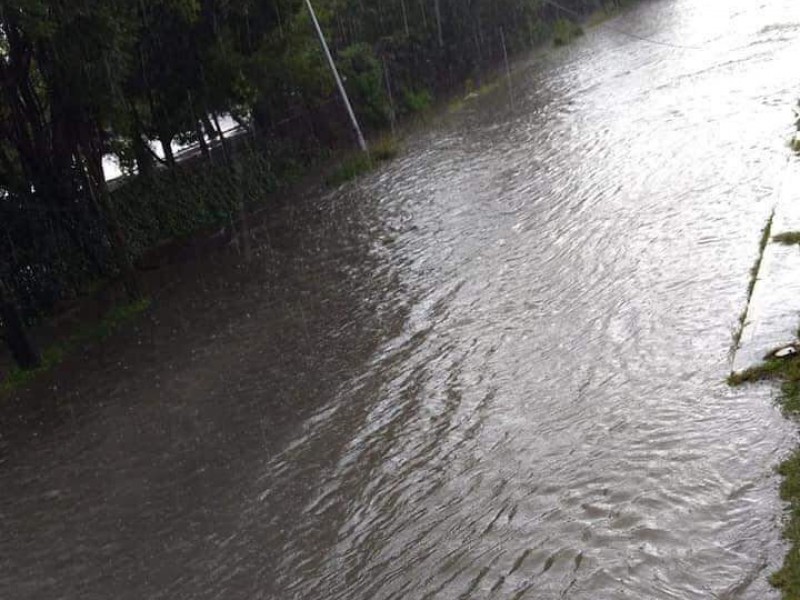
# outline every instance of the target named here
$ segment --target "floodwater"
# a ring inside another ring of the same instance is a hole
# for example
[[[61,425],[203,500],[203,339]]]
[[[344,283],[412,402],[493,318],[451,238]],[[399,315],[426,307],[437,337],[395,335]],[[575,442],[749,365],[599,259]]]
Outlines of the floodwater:
[[[661,0],[643,3],[567,48],[533,56],[515,65],[513,106],[504,87],[436,120],[407,141],[405,155],[355,184],[289,202],[270,212],[256,230],[256,257],[246,265],[230,250],[164,270],[152,312],[140,324],[70,362],[24,401],[42,406],[36,418],[3,423],[0,445],[0,599],[459,599],[776,599],[766,580],[784,556],[775,466],[796,443],[795,426],[781,417],[768,387],[727,388],[730,349],[760,235],[787,160],[800,52],[800,4],[794,0]]]

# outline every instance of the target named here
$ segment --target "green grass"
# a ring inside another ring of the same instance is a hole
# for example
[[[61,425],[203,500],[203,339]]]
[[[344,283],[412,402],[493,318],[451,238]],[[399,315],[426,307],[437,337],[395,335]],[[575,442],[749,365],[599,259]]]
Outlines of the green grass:
[[[603,23],[619,13],[619,9],[609,4],[596,10],[587,18],[586,23],[587,27],[595,27]]]
[[[327,177],[326,182],[330,187],[335,187],[353,179],[364,173],[368,172],[373,166],[369,155],[365,153],[362,152],[349,156],[343,160],[333,173]]]
[[[553,26],[553,42],[555,46],[563,46],[568,44],[574,39],[583,35],[584,32],[580,25],[570,20],[561,17],[560,19],[556,20]]]
[[[143,299],[132,303],[118,306],[109,310],[99,322],[82,328],[65,340],[53,344],[42,352],[42,363],[38,368],[30,370],[12,369],[0,383],[0,395],[17,390],[27,385],[60,363],[80,346],[85,344],[99,341],[108,337],[118,330],[126,323],[149,308],[151,304],[150,299]]]
[[[784,600],[795,600],[800,598],[800,447],[792,455],[779,465],[777,471],[783,478],[780,489],[780,497],[790,505],[782,534],[791,546],[781,568],[770,576],[770,584],[781,590]],[[744,384],[770,380],[780,382],[779,403],[786,414],[797,417],[800,413],[800,355],[786,359],[768,359],[762,364],[740,373],[734,373],[727,379],[730,384],[736,386]]]
[[[730,385],[737,386],[748,383],[754,383],[777,378],[788,380],[792,378],[795,360],[793,357],[789,359],[768,359],[761,364],[743,371],[731,374],[727,380]],[[798,370],[797,374],[800,379],[800,363],[796,366]]]
[[[800,598],[800,449],[798,449],[778,467],[778,472],[783,478],[780,489],[780,495],[783,500],[789,503],[789,516],[784,528],[784,536],[791,544],[791,548],[785,558],[782,567],[770,576],[770,583],[775,587],[781,590],[783,598],[788,600]]]
[[[458,97],[448,103],[447,109],[449,113],[454,113],[458,112],[462,110],[466,104],[466,97]]]
[[[392,137],[384,137],[371,145],[369,153],[360,152],[348,155],[326,179],[327,186],[335,187],[353,179],[371,170],[381,163],[395,158],[399,152],[399,145],[396,139]]]
[[[791,546],[780,569],[771,575],[769,581],[775,588],[780,589],[783,600],[800,600],[800,446],[785,460],[779,466],[777,471],[782,478],[779,497],[789,505],[783,530],[784,537]],[[763,363],[739,373],[732,373],[728,378],[728,383],[733,386],[766,381],[775,381],[780,383],[780,392],[778,401],[784,413],[796,419],[800,416],[800,354],[784,359],[777,359],[769,352]],[[752,293],[764,249],[769,239],[772,222],[771,216],[769,222],[762,233],[761,250],[752,274],[748,298]],[[800,244],[800,230],[780,233],[772,237],[773,242],[789,245]],[[791,141],[791,146],[794,151],[800,153],[800,134]],[[796,124],[800,130],[800,118]],[[800,340],[800,330],[796,334]]]
[[[433,100],[432,94],[427,89],[415,90],[406,89],[403,93],[402,100],[403,106],[407,112],[412,114],[426,111],[432,106]]]
[[[616,2],[604,2],[602,7],[596,10],[587,18],[586,23],[587,27],[594,27],[601,24],[619,14],[631,4],[631,0],[623,0]]]
[[[399,152],[399,142],[393,137],[388,136],[382,138],[373,144],[370,149],[370,153],[373,161],[381,162],[390,160],[396,157]]]
[[[786,245],[791,245],[800,244],[800,231],[792,231],[790,232],[786,232],[773,236],[773,241],[779,243]]]
[[[800,599],[800,447],[792,455],[779,465],[777,471],[783,478],[780,489],[780,496],[789,506],[783,532],[785,539],[790,543],[791,547],[781,568],[770,576],[770,584],[781,590],[784,600],[793,600]],[[729,376],[728,383],[734,386],[765,381],[776,381],[780,383],[779,403],[786,414],[795,417],[800,416],[800,355],[785,359],[768,358],[762,364],[739,373],[734,373]]]
[[[453,113],[457,112],[464,108],[468,102],[474,99],[490,93],[494,91],[500,87],[501,83],[501,79],[495,79],[484,84],[476,89],[469,79],[465,85],[465,96],[454,99],[448,105],[448,112]]]

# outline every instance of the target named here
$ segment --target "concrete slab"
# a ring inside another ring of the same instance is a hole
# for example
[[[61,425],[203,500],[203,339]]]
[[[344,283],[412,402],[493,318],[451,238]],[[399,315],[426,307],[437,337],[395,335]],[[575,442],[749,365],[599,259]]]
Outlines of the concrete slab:
[[[800,323],[800,245],[788,246],[772,241],[772,236],[789,231],[800,231],[800,163],[793,158],[788,164],[776,205],[772,224],[770,241],[766,245],[753,292],[749,303],[739,346],[734,355],[732,372],[739,372],[760,364],[769,352],[797,340]]]

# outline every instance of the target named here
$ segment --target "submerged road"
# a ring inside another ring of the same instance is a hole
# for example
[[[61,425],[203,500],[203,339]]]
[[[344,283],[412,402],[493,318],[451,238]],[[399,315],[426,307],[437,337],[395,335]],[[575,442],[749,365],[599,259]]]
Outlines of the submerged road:
[[[727,388],[732,335],[745,302],[748,273],[786,161],[800,57],[800,4],[795,0],[660,0],[641,4],[568,47],[533,56],[515,65],[513,106],[502,87],[410,136],[402,158],[335,192],[299,199],[273,211],[256,230],[256,259],[244,266],[226,252],[170,269],[151,314],[142,323],[68,364],[31,399],[49,406],[34,423],[5,423],[0,441],[0,599],[299,599],[766,599],[778,597],[766,581],[787,550],[780,536],[782,509],[774,467],[796,443],[795,429],[773,405],[770,388]]]

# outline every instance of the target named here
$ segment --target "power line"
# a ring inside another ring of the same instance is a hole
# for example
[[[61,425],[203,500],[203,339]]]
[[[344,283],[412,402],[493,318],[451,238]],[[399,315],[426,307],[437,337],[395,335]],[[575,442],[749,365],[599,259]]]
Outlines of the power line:
[[[630,37],[642,41],[658,45],[679,49],[700,50],[701,48],[693,46],[686,46],[674,44],[642,36],[614,27],[608,23],[600,23],[599,26],[603,26],[622,35]],[[541,0],[543,2],[574,16],[579,19],[582,18],[582,15],[552,0]]]

